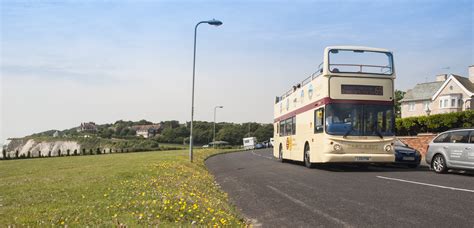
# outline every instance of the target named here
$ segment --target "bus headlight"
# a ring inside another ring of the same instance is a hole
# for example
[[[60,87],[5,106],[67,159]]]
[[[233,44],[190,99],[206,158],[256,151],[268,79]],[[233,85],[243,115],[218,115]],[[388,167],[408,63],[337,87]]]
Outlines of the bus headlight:
[[[341,151],[342,150],[342,146],[341,145],[336,143],[333,147],[334,150],[337,151]]]
[[[392,146],[390,145],[386,145],[384,148],[385,151],[387,152],[391,152],[392,150]]]

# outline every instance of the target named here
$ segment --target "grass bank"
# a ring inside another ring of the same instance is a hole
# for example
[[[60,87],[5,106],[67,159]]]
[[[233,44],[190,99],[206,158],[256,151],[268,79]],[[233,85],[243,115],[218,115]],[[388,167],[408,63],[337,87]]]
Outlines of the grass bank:
[[[227,196],[216,184],[212,175],[208,173],[203,162],[206,157],[225,151],[209,150],[196,150],[194,163],[188,163],[187,150],[89,156],[58,157],[41,159],[0,161],[0,224],[9,225],[29,225],[33,226],[52,225],[92,225],[125,225],[129,226],[164,225],[244,225],[242,217],[238,213],[228,202]]]

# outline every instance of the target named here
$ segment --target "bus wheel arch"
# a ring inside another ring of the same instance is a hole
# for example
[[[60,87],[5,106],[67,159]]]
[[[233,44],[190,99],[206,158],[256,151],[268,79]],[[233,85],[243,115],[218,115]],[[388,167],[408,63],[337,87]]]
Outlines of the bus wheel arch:
[[[278,160],[283,163],[284,161],[285,163],[285,159],[283,159],[283,148],[281,142],[279,145],[279,149]]]
[[[308,142],[306,140],[304,147],[304,152],[303,157],[304,165],[308,168],[312,168],[315,166],[313,165],[315,164],[311,163],[310,152],[310,147]]]

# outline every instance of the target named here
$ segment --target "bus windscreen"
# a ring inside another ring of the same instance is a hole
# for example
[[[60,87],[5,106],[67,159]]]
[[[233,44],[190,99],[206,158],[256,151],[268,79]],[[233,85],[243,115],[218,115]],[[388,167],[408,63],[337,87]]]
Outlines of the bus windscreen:
[[[392,54],[388,52],[365,51],[363,50],[345,50],[333,49],[329,51],[329,68],[330,72],[335,73],[356,73],[373,74],[392,75],[393,71],[393,67]]]

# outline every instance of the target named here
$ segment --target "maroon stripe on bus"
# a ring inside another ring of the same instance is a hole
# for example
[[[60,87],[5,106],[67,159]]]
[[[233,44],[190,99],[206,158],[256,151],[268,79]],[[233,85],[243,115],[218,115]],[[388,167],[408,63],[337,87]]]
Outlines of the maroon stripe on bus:
[[[293,111],[279,117],[275,119],[274,120],[275,123],[288,118],[292,117],[296,115],[310,110],[320,106],[323,105],[332,103],[353,104],[363,104],[384,105],[394,105],[393,101],[386,101],[364,100],[350,100],[332,99],[328,97],[326,97],[311,103]]]

